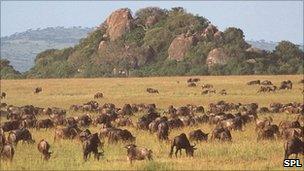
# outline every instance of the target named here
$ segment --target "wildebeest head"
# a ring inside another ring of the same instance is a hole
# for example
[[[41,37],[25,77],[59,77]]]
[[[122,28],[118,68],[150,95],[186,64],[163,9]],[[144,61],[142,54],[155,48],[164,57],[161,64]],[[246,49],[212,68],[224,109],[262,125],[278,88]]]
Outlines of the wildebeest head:
[[[188,157],[189,156],[193,157],[194,151],[195,150],[198,148],[195,148],[196,144],[193,145],[191,145],[186,149],[186,153]]]

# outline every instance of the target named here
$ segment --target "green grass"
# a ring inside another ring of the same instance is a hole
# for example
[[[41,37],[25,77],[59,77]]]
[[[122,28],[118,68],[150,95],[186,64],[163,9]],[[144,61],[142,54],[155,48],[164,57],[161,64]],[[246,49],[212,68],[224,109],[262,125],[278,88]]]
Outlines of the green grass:
[[[303,97],[301,93],[302,85],[296,83],[301,79],[302,75],[294,76],[216,76],[200,77],[199,85],[206,83],[212,83],[216,90],[227,89],[228,96],[212,95],[202,96],[200,87],[192,88],[187,87],[186,81],[188,77],[127,78],[73,79],[15,80],[1,80],[1,91],[7,92],[7,97],[3,102],[19,106],[29,104],[43,107],[54,106],[66,108],[73,104],[81,104],[93,99],[93,94],[99,91],[103,92],[105,97],[97,101],[100,103],[111,102],[121,107],[124,103],[156,103],[161,110],[165,109],[171,104],[175,106],[190,104],[202,105],[206,108],[209,103],[224,100],[228,102],[239,102],[244,103],[257,102],[261,106],[268,106],[273,102],[303,102]],[[104,147],[105,155],[100,161],[95,161],[92,156],[87,163],[83,161],[81,143],[77,141],[65,140],[53,143],[54,130],[30,130],[35,140],[46,139],[51,145],[51,149],[54,153],[48,163],[42,160],[35,144],[18,144],[13,163],[1,161],[0,170],[60,170],[64,169],[73,170],[170,170],[194,170],[211,169],[242,170],[246,169],[257,170],[264,170],[269,169],[273,170],[282,169],[283,149],[283,140],[257,142],[254,123],[246,124],[245,131],[232,131],[233,142],[229,143],[213,142],[203,142],[198,144],[193,158],[185,157],[184,150],[181,158],[169,158],[170,142],[159,142],[156,135],[131,127],[127,127],[136,137],[136,145],[147,147],[153,151],[153,161],[137,161],[131,166],[127,160],[126,151],[122,142],[111,146],[106,142]],[[275,93],[257,94],[258,86],[247,86],[246,82],[255,79],[268,79],[278,86],[281,81],[289,79],[295,83],[292,91],[280,91]],[[208,133],[213,129],[214,125],[203,124],[170,131],[170,139],[183,132],[188,134],[192,130],[199,128]],[[275,124],[283,120],[291,120],[297,116],[280,112],[279,114],[261,114],[260,117],[273,116]],[[147,94],[144,90],[148,87],[157,88],[161,94]],[[41,86],[44,91],[40,94],[33,94],[33,87]],[[137,113],[131,118],[135,122],[143,113]],[[91,126],[90,130],[95,133],[100,128]],[[74,116],[82,114],[68,111],[68,115]],[[6,120],[2,117],[1,122]]]

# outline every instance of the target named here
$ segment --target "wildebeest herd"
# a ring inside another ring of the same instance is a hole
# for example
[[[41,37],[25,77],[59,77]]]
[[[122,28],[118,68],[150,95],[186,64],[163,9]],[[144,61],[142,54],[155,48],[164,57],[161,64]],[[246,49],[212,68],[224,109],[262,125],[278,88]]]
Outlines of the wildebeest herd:
[[[153,151],[147,147],[140,147],[136,145],[136,138],[131,131],[122,127],[127,126],[146,131],[156,135],[160,142],[165,143],[171,143],[171,148],[167,150],[170,158],[173,154],[177,157],[179,151],[181,156],[183,148],[188,156],[195,157],[194,153],[197,149],[196,144],[204,141],[233,142],[232,131],[245,131],[247,123],[255,123],[256,130],[257,141],[283,139],[286,141],[284,147],[285,152],[284,157],[287,158],[293,154],[304,154],[304,103],[297,103],[293,102],[284,104],[280,103],[271,103],[268,107],[253,103],[244,104],[242,103],[230,103],[223,101],[219,101],[216,103],[211,103],[207,106],[203,106],[188,104],[184,106],[176,107],[170,105],[167,109],[163,110],[157,107],[156,104],[126,104],[120,107],[112,103],[107,103],[101,104],[93,100],[83,104],[74,104],[70,106],[70,111],[80,112],[84,113],[79,116],[67,116],[67,110],[56,107],[41,108],[32,105],[20,106],[8,105],[1,102],[1,116],[6,116],[8,121],[1,123],[0,134],[0,144],[1,158],[11,160],[13,160],[14,155],[18,155],[18,151],[14,150],[20,140],[32,144],[37,143],[37,149],[42,155],[44,160],[51,160],[53,151],[51,149],[52,143],[56,143],[62,139],[75,140],[82,144],[82,154],[84,162],[89,159],[91,152],[98,161],[107,152],[103,150],[104,143],[114,144],[119,142],[126,143],[122,148],[126,148],[127,156],[130,163],[136,160],[153,160]],[[183,132],[171,139],[169,138],[170,132],[175,129],[194,126],[202,124],[209,124],[213,126],[212,132],[206,132],[201,129],[196,129],[187,133]],[[292,121],[287,121],[283,120],[276,124],[271,117],[258,117],[258,113],[281,113],[283,112],[294,115],[296,119]],[[38,130],[45,129],[50,129],[54,131],[54,137],[53,142],[42,139],[37,142],[30,131],[33,128]],[[283,81],[278,89],[292,89],[292,85],[291,81]],[[248,83],[248,85],[258,84],[265,85],[271,85],[272,83],[268,81],[262,81],[256,80]],[[130,117],[136,115],[140,112],[145,114],[140,117],[134,123]],[[202,88],[212,92],[213,85],[209,84],[203,84]],[[159,93],[157,89],[149,88],[145,91],[149,93]],[[194,84],[201,80],[191,78],[186,82]],[[99,131],[92,133],[88,126],[98,127]],[[104,94],[99,92],[94,95],[94,99],[102,98]],[[44,115],[44,119],[37,119]]]

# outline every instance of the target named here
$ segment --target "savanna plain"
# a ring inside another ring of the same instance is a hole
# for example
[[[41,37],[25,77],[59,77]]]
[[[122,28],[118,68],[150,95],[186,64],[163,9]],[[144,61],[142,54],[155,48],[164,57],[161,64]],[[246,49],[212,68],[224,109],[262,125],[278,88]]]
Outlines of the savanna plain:
[[[196,87],[187,87],[187,77],[165,77],[131,78],[57,79],[1,80],[1,91],[7,92],[7,98],[0,100],[10,105],[32,105],[40,107],[59,107],[67,109],[67,116],[79,116],[85,112],[74,112],[68,109],[73,104],[82,104],[93,99],[95,92],[102,92],[104,97],[96,100],[99,104],[112,103],[121,108],[126,103],[137,103],[155,103],[161,115],[171,104],[175,107],[183,106],[188,104],[201,105],[208,111],[208,104],[222,100],[235,103],[258,103],[259,107],[269,107],[269,103],[278,102],[282,103],[297,102],[303,103],[303,84],[298,83],[304,75],[280,75],[276,76],[199,76],[200,81]],[[157,139],[156,134],[152,134],[147,131],[139,130],[134,127],[126,127],[136,138],[136,145],[147,147],[153,151],[153,161],[136,161],[131,165],[127,159],[127,153],[123,143],[109,144],[104,139],[104,156],[98,161],[92,157],[85,163],[83,159],[81,142],[74,140],[63,140],[53,143],[54,129],[30,129],[36,143],[42,139],[46,140],[51,144],[52,158],[48,161],[44,161],[37,149],[37,144],[19,143],[15,150],[15,155],[12,162],[1,161],[0,170],[269,170],[283,170],[284,147],[283,149],[284,140],[278,139],[271,141],[258,141],[254,123],[249,123],[244,127],[244,131],[232,131],[232,142],[226,142],[210,141],[197,143],[194,157],[186,157],[185,153],[180,157],[169,157],[170,147],[170,142],[161,142]],[[271,81],[278,87],[283,80],[291,80],[293,84],[293,90],[280,90],[272,93],[257,93],[258,85],[247,86],[246,82],[258,79]],[[179,129],[170,130],[169,140],[182,133],[187,133],[196,129],[201,129],[209,134],[215,126],[205,123]],[[278,113],[257,114],[260,118],[272,116],[276,124],[283,120],[291,120],[296,118],[296,114]],[[228,94],[224,96],[219,94],[201,95],[201,85],[206,83],[212,84],[216,90],[226,89]],[[145,113],[139,112],[130,117],[134,124]],[[159,94],[150,94],[145,91],[148,86],[159,90]],[[43,91],[37,95],[32,92],[35,87],[42,87]],[[98,132],[99,127],[89,126],[90,132]],[[5,122],[6,118],[1,115],[1,122]],[[98,113],[91,113],[93,117]]]

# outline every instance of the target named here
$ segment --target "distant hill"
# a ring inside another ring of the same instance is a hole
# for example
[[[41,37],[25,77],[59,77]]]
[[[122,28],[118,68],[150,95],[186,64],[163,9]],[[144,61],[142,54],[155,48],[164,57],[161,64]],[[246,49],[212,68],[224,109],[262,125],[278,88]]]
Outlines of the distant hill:
[[[29,70],[34,64],[34,60],[37,54],[45,50],[50,49],[60,49],[73,46],[78,43],[81,38],[86,37],[88,32],[92,31],[92,28],[76,27],[65,28],[63,27],[49,27],[47,28],[34,30],[30,29],[24,32],[18,33],[5,37],[1,37],[1,59],[8,59],[13,67],[17,70],[23,72]]]

